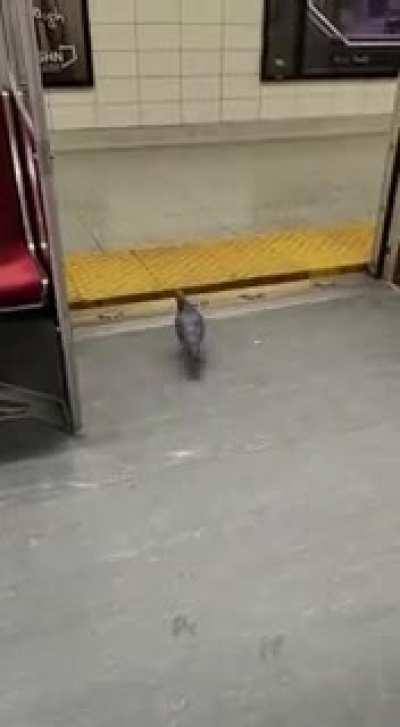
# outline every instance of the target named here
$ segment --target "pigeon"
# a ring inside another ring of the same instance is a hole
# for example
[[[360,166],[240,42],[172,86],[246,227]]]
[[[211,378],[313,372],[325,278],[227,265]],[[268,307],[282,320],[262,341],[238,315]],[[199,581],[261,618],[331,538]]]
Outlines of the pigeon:
[[[201,346],[205,333],[205,325],[203,317],[197,308],[186,299],[183,293],[177,292],[176,296],[177,306],[177,311],[175,321],[176,333],[188,363],[196,364],[200,363],[201,357]]]

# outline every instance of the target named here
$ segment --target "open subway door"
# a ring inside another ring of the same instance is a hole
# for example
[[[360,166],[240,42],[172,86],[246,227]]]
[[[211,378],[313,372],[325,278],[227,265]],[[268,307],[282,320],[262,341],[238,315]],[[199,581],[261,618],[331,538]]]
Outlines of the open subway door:
[[[400,76],[399,76],[392,120],[391,132],[386,159],[384,176],[377,218],[370,271],[376,277],[383,277],[387,282],[400,286]]]
[[[80,427],[80,412],[72,350],[71,333],[63,273],[58,220],[53,184],[53,169],[43,104],[39,63],[34,37],[31,0],[0,0],[0,329],[2,353],[0,359],[0,421],[31,418],[73,431]]]

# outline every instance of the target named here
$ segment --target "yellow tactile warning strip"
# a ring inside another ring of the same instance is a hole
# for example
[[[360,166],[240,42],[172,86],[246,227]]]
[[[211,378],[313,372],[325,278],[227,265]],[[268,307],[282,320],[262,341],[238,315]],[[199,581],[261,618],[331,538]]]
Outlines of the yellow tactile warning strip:
[[[71,307],[82,308],[112,303],[158,299],[170,296],[178,289],[193,293],[198,293],[244,286],[294,280],[320,275],[362,270],[369,261],[372,242],[373,227],[371,223],[354,223],[339,227],[282,231],[271,233],[203,241],[184,245],[137,249],[103,253],[73,254],[67,256],[66,265],[69,296]]]

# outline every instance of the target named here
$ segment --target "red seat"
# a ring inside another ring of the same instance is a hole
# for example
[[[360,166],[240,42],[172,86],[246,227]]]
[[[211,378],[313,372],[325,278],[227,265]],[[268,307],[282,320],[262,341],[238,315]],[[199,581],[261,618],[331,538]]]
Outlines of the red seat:
[[[25,241],[19,240],[13,240],[8,245],[4,240],[0,231],[1,238],[0,249],[0,309],[13,309],[24,308],[41,305],[44,301],[46,286],[44,276],[36,260],[28,253]]]
[[[13,129],[12,110],[9,93],[3,91],[0,97],[0,309],[14,309],[39,306],[44,303],[47,286],[47,277],[35,256],[27,227],[26,214],[24,221],[23,210],[24,201],[22,188],[17,186],[23,184],[21,169],[19,164],[17,147]]]

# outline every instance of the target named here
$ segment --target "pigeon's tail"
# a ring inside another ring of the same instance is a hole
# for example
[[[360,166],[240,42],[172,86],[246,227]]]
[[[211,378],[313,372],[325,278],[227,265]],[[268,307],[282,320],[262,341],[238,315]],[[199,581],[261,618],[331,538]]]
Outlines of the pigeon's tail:
[[[201,347],[199,339],[194,339],[190,340],[190,338],[186,338],[185,342],[184,347],[185,352],[188,359],[194,362],[199,362],[201,358]]]
[[[183,346],[184,364],[187,374],[190,379],[199,379],[201,375],[204,363],[201,344],[198,338],[193,338],[193,340],[190,335],[185,337],[185,340]]]

